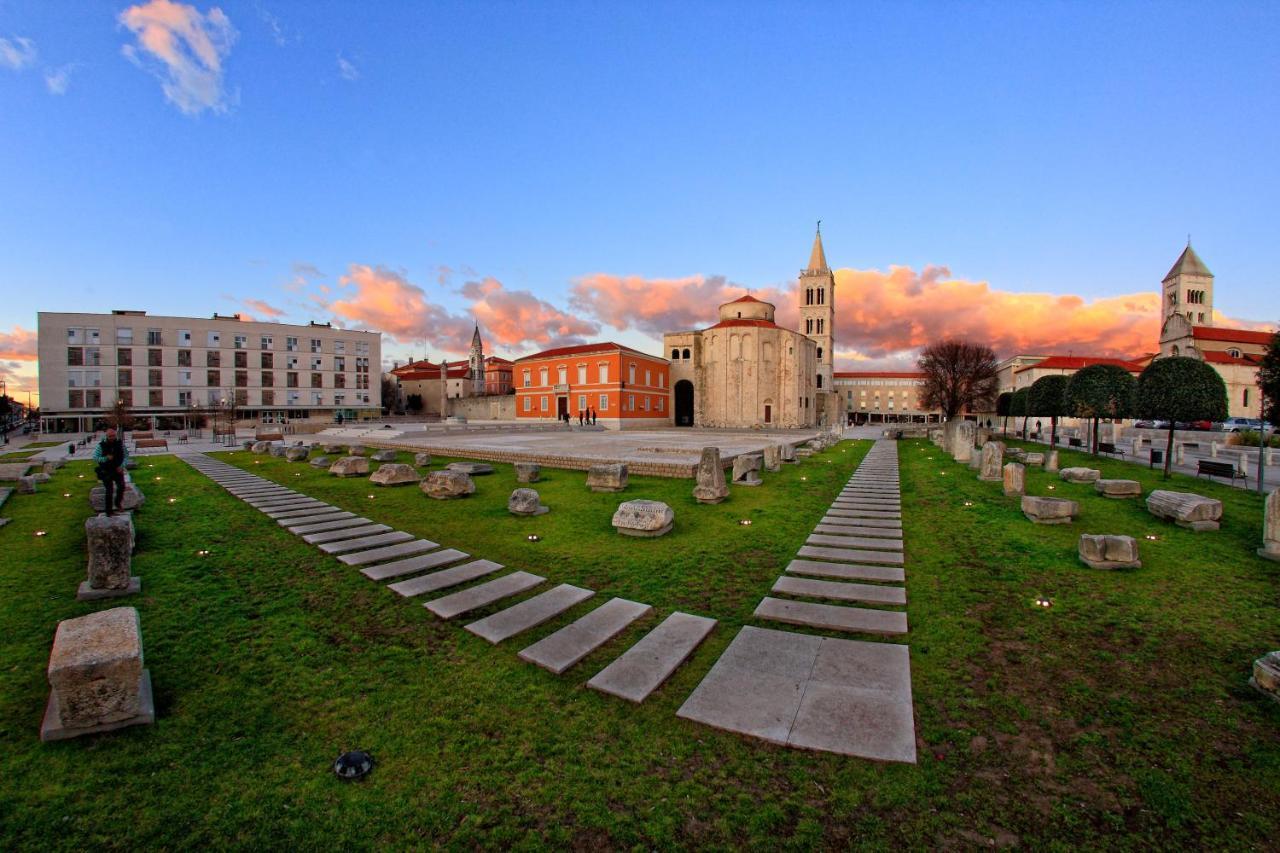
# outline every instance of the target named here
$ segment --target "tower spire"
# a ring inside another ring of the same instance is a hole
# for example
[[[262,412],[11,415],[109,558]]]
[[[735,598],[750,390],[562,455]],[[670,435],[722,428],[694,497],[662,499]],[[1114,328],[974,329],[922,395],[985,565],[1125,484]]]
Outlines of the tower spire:
[[[816,271],[826,271],[828,268],[822,241],[820,229],[821,220],[818,220],[817,228],[807,270]]]

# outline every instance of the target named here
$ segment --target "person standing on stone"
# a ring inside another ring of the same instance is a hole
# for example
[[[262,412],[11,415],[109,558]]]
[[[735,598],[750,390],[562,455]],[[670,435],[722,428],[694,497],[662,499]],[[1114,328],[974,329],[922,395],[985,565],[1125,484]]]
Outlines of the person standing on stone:
[[[103,485],[105,491],[104,510],[107,516],[111,516],[113,508],[117,511],[121,510],[125,493],[124,473],[128,455],[123,441],[117,437],[116,428],[108,427],[104,438],[96,445],[93,456],[96,475]]]

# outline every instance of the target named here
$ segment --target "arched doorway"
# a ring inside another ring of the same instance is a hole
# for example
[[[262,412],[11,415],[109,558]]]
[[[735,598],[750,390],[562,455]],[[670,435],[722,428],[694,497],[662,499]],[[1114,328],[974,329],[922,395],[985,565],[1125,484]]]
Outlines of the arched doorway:
[[[676,426],[692,426],[694,422],[694,390],[692,382],[688,380],[679,380],[674,387],[674,414]]]

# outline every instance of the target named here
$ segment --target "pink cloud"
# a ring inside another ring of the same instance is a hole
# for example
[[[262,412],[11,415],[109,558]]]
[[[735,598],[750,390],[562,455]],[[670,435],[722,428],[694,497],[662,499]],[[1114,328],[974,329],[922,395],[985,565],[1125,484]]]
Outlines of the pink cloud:
[[[24,361],[35,361],[37,357],[37,335],[35,331],[13,326],[9,333],[0,332],[0,359]]]
[[[570,307],[624,332],[632,328],[658,338],[666,332],[698,328],[714,323],[718,316],[718,306],[748,292],[747,288],[730,282],[724,277],[696,275],[672,279],[592,273],[576,280],[571,290]],[[798,317],[793,294],[784,293],[774,287],[750,291],[753,296],[776,304],[780,312],[779,321],[794,325]]]
[[[184,113],[197,114],[206,109],[224,113],[228,107],[228,98],[223,83],[223,63],[238,35],[225,13],[216,5],[203,14],[194,6],[169,0],[150,0],[128,8],[119,15],[118,21],[135,35],[137,45],[124,45],[121,52],[132,62],[146,68],[160,80],[165,96]]]
[[[479,281],[468,281],[460,290],[461,294],[472,301],[472,313],[483,328],[486,336],[499,346],[513,350],[523,350],[581,343],[600,332],[600,324],[570,315],[525,290],[508,290],[495,278],[487,277]]]
[[[249,298],[242,300],[243,304],[257,315],[272,319],[278,318],[286,314],[283,310],[274,307],[262,300]]]

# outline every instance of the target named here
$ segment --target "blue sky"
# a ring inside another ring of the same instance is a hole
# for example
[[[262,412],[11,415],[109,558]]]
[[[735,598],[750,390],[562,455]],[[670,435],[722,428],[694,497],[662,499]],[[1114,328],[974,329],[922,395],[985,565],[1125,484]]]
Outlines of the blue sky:
[[[511,3],[87,3],[0,1],[0,334],[0,356],[19,377],[34,372],[20,348],[39,311],[144,308],[156,314],[266,313],[244,301],[257,299],[289,321],[324,319],[394,331],[390,356],[465,351],[471,316],[481,317],[493,345],[509,355],[575,337],[611,338],[653,347],[662,330],[709,321],[719,298],[744,286],[786,299],[820,217],[830,265],[861,273],[842,296],[839,352],[849,361],[910,360],[912,343],[957,328],[934,317],[912,321],[909,293],[923,281],[972,282],[973,317],[1000,315],[1024,293],[1082,297],[1082,305],[1154,292],[1188,236],[1217,277],[1217,309],[1232,318],[1265,322],[1280,319],[1280,295],[1273,256],[1280,191],[1280,5],[1048,3],[973,4]],[[889,309],[911,332],[880,335],[853,304],[897,282],[908,289]],[[1134,344],[1081,333],[1076,351]],[[1030,336],[1006,344],[1069,347],[1074,339]],[[147,49],[154,36],[173,38],[174,54]],[[208,63],[183,33],[206,39]]]

